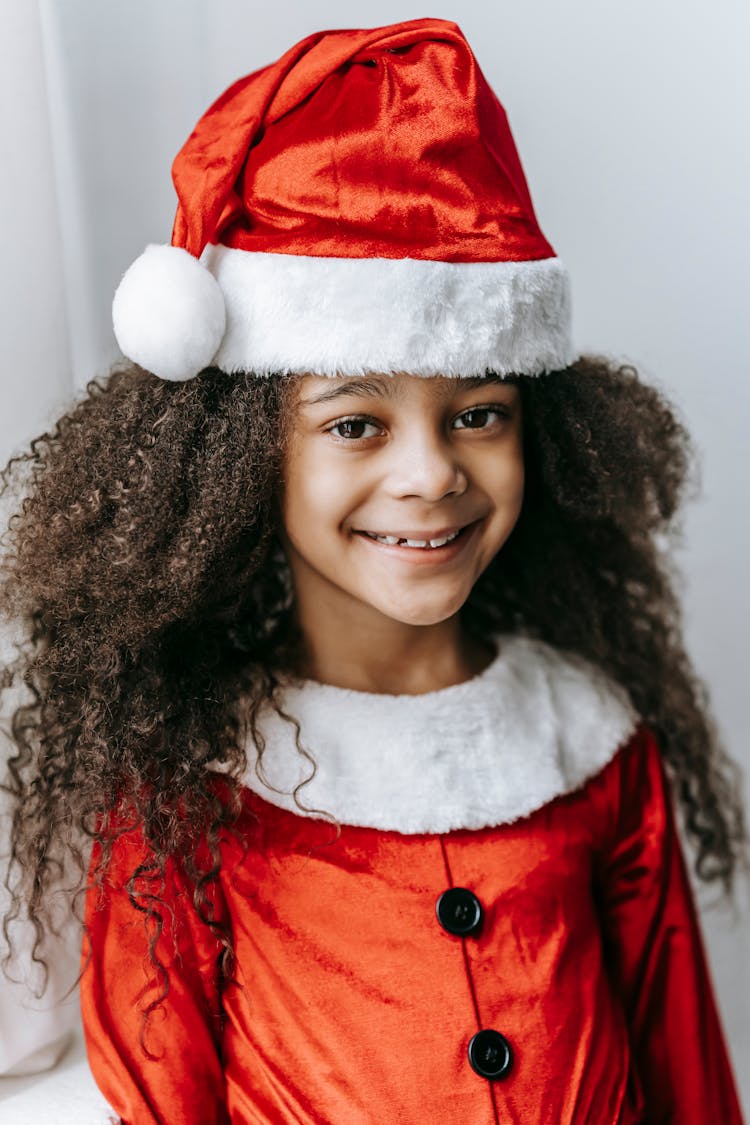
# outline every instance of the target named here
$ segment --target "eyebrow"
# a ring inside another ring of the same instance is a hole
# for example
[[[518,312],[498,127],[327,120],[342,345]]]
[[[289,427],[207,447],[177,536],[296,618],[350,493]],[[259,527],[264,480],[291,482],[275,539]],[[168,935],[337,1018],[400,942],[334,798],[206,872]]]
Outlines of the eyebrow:
[[[346,395],[383,398],[393,397],[393,385],[385,381],[363,378],[349,378],[344,382],[340,383],[312,398],[299,400],[301,406],[310,406],[330,401]],[[460,389],[470,390],[488,384],[510,383],[510,380],[499,375],[491,374],[486,376],[464,377],[454,377]]]
[[[384,383],[374,380],[363,378],[351,378],[346,381],[336,385],[309,399],[301,400],[301,405],[307,406],[329,401],[348,394],[383,398],[391,396],[390,388],[386,388]]]

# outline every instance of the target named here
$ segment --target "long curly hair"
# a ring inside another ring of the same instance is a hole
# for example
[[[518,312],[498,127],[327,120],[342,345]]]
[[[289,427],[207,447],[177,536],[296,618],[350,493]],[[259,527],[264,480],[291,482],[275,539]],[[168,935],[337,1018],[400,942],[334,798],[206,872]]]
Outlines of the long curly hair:
[[[22,633],[12,658],[0,667],[0,688],[15,698],[7,732],[14,745],[5,783],[14,804],[9,868],[10,920],[27,913],[43,940],[48,890],[64,869],[85,883],[89,848],[95,840],[100,858],[93,882],[107,869],[114,833],[139,825],[158,876],[172,860],[182,864],[194,887],[195,906],[211,919],[206,890],[220,869],[220,837],[238,818],[248,744],[263,752],[256,722],[263,704],[278,705],[280,677],[298,668],[305,645],[295,626],[293,593],[278,533],[280,488],[295,391],[294,377],[229,376],[211,368],[185,384],[168,383],[129,363],[90,383],[83,398],[3,470],[1,494],[14,502],[0,562],[0,614]],[[522,513],[509,539],[477,583],[462,611],[466,628],[479,638],[518,629],[593,661],[624,686],[638,712],[656,735],[676,796],[698,877],[730,893],[738,867],[748,865],[739,771],[721,744],[707,692],[683,648],[678,576],[669,555],[680,529],[676,519],[693,463],[689,435],[660,391],[640,380],[634,368],[591,355],[547,377],[512,376],[521,393],[526,481]],[[231,937],[221,934],[228,960],[231,965]],[[153,956],[159,925],[149,936]],[[220,770],[222,789],[209,782]]]

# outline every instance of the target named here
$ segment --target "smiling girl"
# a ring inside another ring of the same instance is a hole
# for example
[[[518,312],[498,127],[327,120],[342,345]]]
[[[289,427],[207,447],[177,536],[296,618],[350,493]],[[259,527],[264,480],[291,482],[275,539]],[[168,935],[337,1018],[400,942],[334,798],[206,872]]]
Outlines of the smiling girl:
[[[512,532],[522,507],[524,474],[519,386],[496,378],[421,379],[400,373],[390,377],[339,380],[305,375],[299,379],[295,423],[285,470],[285,509],[282,536],[294,586],[298,620],[307,642],[307,672],[312,679],[358,690],[415,694],[462,681],[487,664],[487,647],[462,630],[459,613],[475,584]]]
[[[455,24],[423,19],[385,28],[315,34],[225,92],[198,123],[173,165],[179,203],[171,247],[150,247],[125,275],[114,301],[115,331],[128,360],[100,381],[5,474],[24,494],[9,534],[0,604],[29,629],[7,678],[30,693],[14,714],[10,786],[16,798],[10,873],[15,914],[27,909],[41,936],[60,863],[88,873],[81,989],[89,1063],[106,1099],[126,1125],[488,1123],[735,1125],[741,1117],[675,816],[674,790],[700,878],[730,887],[746,846],[736,770],[722,748],[681,639],[680,615],[663,546],[688,476],[689,439],[663,398],[628,369],[572,350],[567,273],[539,228],[505,114]]]

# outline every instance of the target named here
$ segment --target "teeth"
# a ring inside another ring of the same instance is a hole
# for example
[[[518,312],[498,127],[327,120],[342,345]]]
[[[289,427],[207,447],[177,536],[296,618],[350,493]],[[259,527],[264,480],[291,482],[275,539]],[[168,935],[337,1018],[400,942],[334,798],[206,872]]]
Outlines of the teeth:
[[[415,540],[400,538],[388,535],[378,535],[374,533],[367,532],[368,537],[372,538],[387,545],[395,545],[404,546],[412,548],[436,548],[441,547],[454,539],[458,536],[459,530],[445,537],[428,540]]]
[[[429,542],[432,548],[443,546],[454,538],[456,533],[454,535],[450,535],[446,537],[439,539],[431,539]]]

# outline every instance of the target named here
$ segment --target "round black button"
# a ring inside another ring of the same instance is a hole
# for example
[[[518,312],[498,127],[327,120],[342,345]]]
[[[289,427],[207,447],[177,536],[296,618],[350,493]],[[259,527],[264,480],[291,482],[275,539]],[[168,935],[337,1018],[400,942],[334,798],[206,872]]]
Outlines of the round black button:
[[[485,1029],[478,1032],[473,1036],[468,1045],[468,1055],[471,1066],[478,1075],[491,1080],[504,1079],[509,1073],[512,1067],[513,1059],[512,1049],[508,1041],[501,1033],[491,1029]]]
[[[449,933],[459,936],[466,936],[474,934],[480,929],[483,916],[482,907],[477,897],[469,890],[459,887],[455,887],[447,890],[441,894],[436,903],[436,913],[441,926]]]

